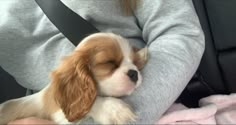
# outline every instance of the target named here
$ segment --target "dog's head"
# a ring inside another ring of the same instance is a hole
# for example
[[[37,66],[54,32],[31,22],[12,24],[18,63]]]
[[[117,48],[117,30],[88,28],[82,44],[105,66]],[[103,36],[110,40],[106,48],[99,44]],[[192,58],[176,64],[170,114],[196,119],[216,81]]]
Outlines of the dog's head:
[[[54,88],[55,92],[55,98],[58,103],[69,121],[73,121],[81,118],[86,115],[89,111],[97,95],[108,96],[112,96],[116,97],[128,95],[132,93],[136,87],[140,85],[142,80],[142,77],[139,70],[143,67],[147,60],[147,48],[140,49],[136,49],[130,46],[127,40],[117,35],[110,33],[96,33],[85,38],[72,53],[68,56],[64,58],[62,62],[57,69],[52,72],[52,84]]]

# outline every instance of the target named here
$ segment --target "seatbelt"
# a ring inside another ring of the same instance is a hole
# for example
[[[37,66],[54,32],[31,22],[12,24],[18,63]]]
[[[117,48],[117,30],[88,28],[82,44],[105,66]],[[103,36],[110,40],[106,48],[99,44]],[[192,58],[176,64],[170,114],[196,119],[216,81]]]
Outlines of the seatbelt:
[[[65,37],[67,37],[76,47],[78,44],[82,39],[90,34],[95,33],[100,31],[97,29],[87,21],[84,19],[79,15],[74,12],[66,6],[59,0],[35,0],[45,14],[49,19],[58,29]]]

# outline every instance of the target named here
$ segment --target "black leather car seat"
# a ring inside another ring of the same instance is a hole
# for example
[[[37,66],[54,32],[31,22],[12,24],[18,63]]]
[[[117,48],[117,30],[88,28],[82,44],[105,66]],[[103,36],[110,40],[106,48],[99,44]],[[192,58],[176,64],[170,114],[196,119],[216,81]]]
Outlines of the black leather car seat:
[[[182,102],[191,107],[197,106],[198,101],[200,98],[214,94],[227,94],[231,93],[236,92],[236,12],[236,0],[193,0],[194,5],[197,13],[199,17],[201,25],[203,29],[205,35],[206,45],[205,51],[200,65],[198,71],[184,91],[181,96],[180,99]]]

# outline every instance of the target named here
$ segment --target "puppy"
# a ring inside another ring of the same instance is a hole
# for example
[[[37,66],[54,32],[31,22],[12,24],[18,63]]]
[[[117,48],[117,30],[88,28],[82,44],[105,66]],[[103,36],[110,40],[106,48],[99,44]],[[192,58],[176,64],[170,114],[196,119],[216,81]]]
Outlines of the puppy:
[[[110,33],[97,33],[89,36],[84,39],[81,42],[72,53],[63,59],[59,65],[51,74],[51,82],[41,91],[32,95],[16,99],[10,100],[0,105],[0,124],[6,124],[13,120],[33,116],[54,121],[56,123],[60,124],[75,123],[87,117],[91,117],[100,124],[121,124],[135,120],[135,116],[128,104],[115,97],[118,97],[130,95],[141,83],[142,77],[139,70],[144,66],[147,60],[147,48],[139,49],[135,49],[129,45],[127,40],[120,36]]]

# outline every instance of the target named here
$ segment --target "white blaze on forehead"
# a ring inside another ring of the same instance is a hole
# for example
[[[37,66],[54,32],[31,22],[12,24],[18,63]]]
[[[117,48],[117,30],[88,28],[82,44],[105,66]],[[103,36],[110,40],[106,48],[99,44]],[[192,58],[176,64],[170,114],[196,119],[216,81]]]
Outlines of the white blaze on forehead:
[[[121,37],[117,37],[116,39],[117,39],[116,41],[118,42],[121,48],[121,50],[123,54],[123,59],[121,63],[121,68],[126,72],[127,72],[132,69],[133,70],[137,70],[137,67],[135,66],[131,57],[132,52],[132,48],[127,40]]]
[[[132,49],[128,41],[120,36],[116,36],[118,37],[115,37],[116,41],[117,41],[121,48],[122,54],[123,52],[123,57],[124,57],[123,61],[126,61],[128,63],[132,63],[132,59],[130,57],[132,50]]]

